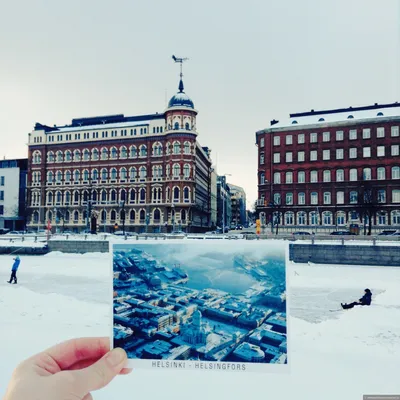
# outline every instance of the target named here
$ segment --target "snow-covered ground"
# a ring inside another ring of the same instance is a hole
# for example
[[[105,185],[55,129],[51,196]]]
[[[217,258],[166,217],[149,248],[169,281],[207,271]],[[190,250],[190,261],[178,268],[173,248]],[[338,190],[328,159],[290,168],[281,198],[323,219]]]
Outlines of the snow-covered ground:
[[[269,399],[346,400],[362,399],[362,394],[400,394],[399,366],[400,362],[400,268],[307,265],[303,264],[291,264],[288,271],[291,288],[290,304],[291,310],[290,326],[291,344],[289,359],[291,370],[289,375],[263,375],[255,373],[173,371],[167,370],[137,370],[128,376],[118,378],[107,388],[93,395],[97,400],[130,398],[161,399],[232,399],[265,398]],[[55,343],[72,337],[108,335],[110,318],[107,302],[110,264],[105,254],[68,255],[57,253],[51,253],[45,256],[22,256],[18,285],[6,284],[12,262],[12,256],[0,256],[0,398],[3,394],[12,370],[19,361]],[[373,306],[338,312],[341,300],[347,302],[358,299],[367,286],[374,292]]]

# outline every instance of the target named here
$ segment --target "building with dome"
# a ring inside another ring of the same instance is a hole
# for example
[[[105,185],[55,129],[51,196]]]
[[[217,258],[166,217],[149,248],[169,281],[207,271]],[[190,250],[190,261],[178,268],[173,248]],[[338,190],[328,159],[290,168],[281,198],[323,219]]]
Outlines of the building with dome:
[[[193,314],[192,319],[192,323],[183,325],[182,324],[181,331],[182,340],[187,343],[195,346],[207,344],[207,340],[211,332],[210,328],[203,324],[202,319],[202,315],[200,311],[196,310]]]
[[[118,230],[141,232],[169,232],[179,230],[191,232],[204,232],[211,228],[211,167],[210,148],[200,146],[196,125],[197,111],[192,100],[185,92],[181,73],[178,91],[170,100],[166,109],[162,113],[132,116],[126,116],[122,114],[73,119],[69,126],[49,126],[37,123],[29,135],[28,212],[28,229],[43,229],[50,222],[54,230],[60,231],[67,229],[76,232],[87,230],[112,232]]]

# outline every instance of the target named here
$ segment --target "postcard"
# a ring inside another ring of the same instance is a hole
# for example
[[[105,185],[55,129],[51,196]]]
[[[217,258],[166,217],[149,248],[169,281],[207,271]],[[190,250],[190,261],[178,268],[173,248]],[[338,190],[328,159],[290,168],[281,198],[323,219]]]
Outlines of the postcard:
[[[287,301],[286,245],[276,242],[237,240],[203,241],[174,240],[150,241],[136,241],[112,244],[113,294],[113,310],[112,339],[113,347],[122,347],[128,354],[129,366],[135,368],[180,369],[218,371],[286,372],[289,364],[288,350]]]

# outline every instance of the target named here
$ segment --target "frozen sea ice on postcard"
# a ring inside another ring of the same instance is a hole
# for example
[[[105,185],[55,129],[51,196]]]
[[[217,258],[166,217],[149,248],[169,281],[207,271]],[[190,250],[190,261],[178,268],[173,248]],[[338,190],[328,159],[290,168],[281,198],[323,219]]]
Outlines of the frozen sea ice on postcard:
[[[278,242],[254,241],[176,241],[172,241],[113,244],[113,346],[125,348],[131,366],[149,368],[179,368],[184,369],[253,371],[283,369],[288,365],[287,336],[287,317],[286,246]]]

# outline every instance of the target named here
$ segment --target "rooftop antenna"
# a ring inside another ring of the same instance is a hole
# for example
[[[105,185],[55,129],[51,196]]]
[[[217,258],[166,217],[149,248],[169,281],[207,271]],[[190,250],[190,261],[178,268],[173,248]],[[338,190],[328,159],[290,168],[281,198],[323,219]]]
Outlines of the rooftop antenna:
[[[183,84],[183,79],[182,81],[183,75],[183,63],[188,60],[190,59],[186,58],[179,58],[174,55],[172,55],[172,59],[173,59],[175,63],[180,63],[180,81],[179,88],[180,92],[183,92],[184,89]]]

